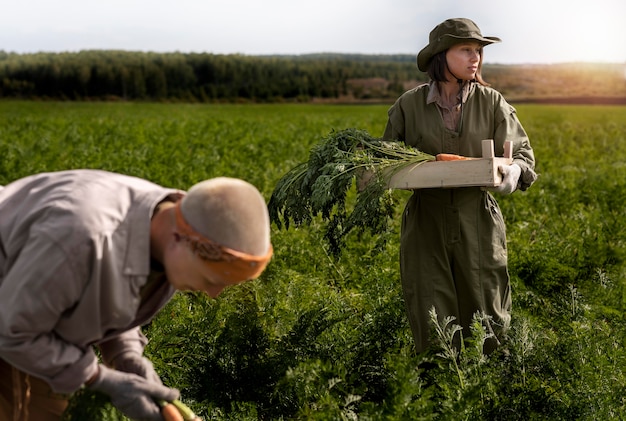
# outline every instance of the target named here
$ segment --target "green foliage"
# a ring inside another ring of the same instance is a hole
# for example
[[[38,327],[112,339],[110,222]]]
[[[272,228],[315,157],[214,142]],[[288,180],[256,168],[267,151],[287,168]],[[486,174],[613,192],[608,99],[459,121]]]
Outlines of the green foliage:
[[[194,293],[179,293],[144,330],[150,339],[146,352],[167,385],[180,388],[184,402],[205,420],[621,420],[626,412],[626,317],[626,223],[625,216],[626,108],[617,107],[518,106],[518,114],[530,136],[537,158],[538,181],[530,190],[498,198],[506,221],[513,304],[511,327],[501,347],[486,358],[478,350],[486,335],[479,316],[463,346],[453,347],[455,323],[452,319],[434,329],[434,348],[426,355],[416,355],[405,315],[398,268],[399,218],[391,218],[385,235],[353,232],[345,236],[341,255],[334,259],[325,246],[323,219],[314,217],[309,225],[271,231],[276,255],[259,280],[227,290],[215,301]],[[0,185],[34,172],[82,167],[114,169],[181,189],[209,176],[228,175],[250,180],[269,198],[281,177],[298,164],[307,160],[312,147],[334,129],[358,127],[371,133],[382,132],[386,119],[386,106],[370,106],[254,105],[94,104],[0,102]],[[105,397],[82,391],[73,396],[67,420],[123,420]],[[348,193],[346,207],[356,199]]]
[[[271,220],[281,229],[284,224],[287,229],[292,221],[295,226],[309,225],[318,214],[326,224],[325,235],[331,254],[338,257],[348,234],[354,229],[362,232],[368,228],[373,235],[384,234],[388,229],[388,219],[394,216],[397,201],[393,191],[387,187],[384,175],[392,173],[408,165],[434,160],[434,157],[398,142],[386,142],[373,138],[365,131],[351,128],[332,132],[311,148],[308,161],[297,165],[279,180],[273,192],[268,205]],[[361,178],[367,178],[367,185],[359,190],[351,210],[345,205],[351,188],[355,183],[359,184]]]
[[[68,407],[64,413],[62,419],[64,421],[80,421],[87,420],[110,421],[124,421],[128,419],[114,408],[110,402],[109,397],[98,392],[94,392],[87,389],[82,389],[77,392],[73,396]]]

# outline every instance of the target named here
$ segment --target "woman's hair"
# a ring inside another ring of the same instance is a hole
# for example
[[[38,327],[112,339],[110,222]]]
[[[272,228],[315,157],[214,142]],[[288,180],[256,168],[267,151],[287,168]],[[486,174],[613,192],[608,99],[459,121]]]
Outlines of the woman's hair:
[[[438,82],[447,82],[446,73],[447,65],[446,54],[447,50],[434,54],[429,63],[427,73],[432,80]],[[491,86],[482,77],[481,73],[483,61],[483,47],[480,50],[480,59],[475,78],[476,82],[484,86]]]

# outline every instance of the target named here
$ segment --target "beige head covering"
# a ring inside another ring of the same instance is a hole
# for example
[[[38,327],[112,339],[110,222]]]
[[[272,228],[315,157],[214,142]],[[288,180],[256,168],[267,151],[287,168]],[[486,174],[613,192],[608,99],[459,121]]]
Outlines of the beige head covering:
[[[190,245],[195,253],[206,262],[207,266],[222,279],[226,279],[232,282],[239,282],[259,276],[268,263],[273,253],[270,238],[270,224],[267,206],[262,195],[254,186],[242,180],[224,177],[220,177],[198,183],[192,187],[175,208],[177,231]]]
[[[266,254],[270,245],[270,222],[266,203],[262,195],[252,184],[239,179],[224,177],[218,177],[201,182],[191,187],[181,203],[181,210],[185,219],[194,230],[216,243],[238,251],[257,256]]]

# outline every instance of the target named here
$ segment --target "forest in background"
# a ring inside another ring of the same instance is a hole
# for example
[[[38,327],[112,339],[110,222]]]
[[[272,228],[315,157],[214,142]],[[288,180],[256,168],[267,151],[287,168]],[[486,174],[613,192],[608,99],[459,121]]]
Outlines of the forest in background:
[[[0,51],[0,98],[9,99],[64,100],[89,101],[94,100],[211,102],[255,102],[262,103],[285,102],[391,102],[403,92],[428,80],[427,74],[418,71],[414,55],[312,54],[302,55],[250,56],[237,54],[225,55],[205,53],[160,53],[111,50],[87,50],[78,52],[20,54]],[[626,63],[575,63],[511,65],[484,63],[483,77],[512,102],[562,102],[626,104]]]

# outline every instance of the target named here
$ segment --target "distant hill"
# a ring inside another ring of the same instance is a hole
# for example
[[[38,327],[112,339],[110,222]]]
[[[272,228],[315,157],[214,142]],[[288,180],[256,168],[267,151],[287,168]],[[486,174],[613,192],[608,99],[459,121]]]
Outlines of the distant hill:
[[[19,54],[0,51],[0,98],[83,100],[136,100],[206,102],[278,102],[287,101],[310,102],[391,102],[406,90],[428,80],[427,75],[417,70],[414,55],[379,55],[320,53],[315,54],[250,56],[236,54],[220,55],[205,53],[161,53],[97,50],[88,50],[75,53],[49,53]],[[626,103],[626,64],[570,63],[547,65],[510,65],[485,63],[483,77],[512,102],[541,102]]]
[[[501,64],[488,62],[483,64],[483,76],[493,87],[501,92],[512,101],[523,102],[557,102],[564,103],[581,102],[626,104],[626,63],[597,63],[581,62],[546,64]],[[361,63],[401,63],[414,68],[415,74],[421,76],[419,80],[411,79],[403,81],[403,85],[411,87],[423,82],[428,77],[416,68],[416,56],[408,54],[378,55],[324,53],[313,54],[274,56],[303,61],[313,60],[350,61]],[[352,82],[357,85],[360,83],[371,89],[379,89],[383,80],[373,74],[371,78]]]
[[[626,104],[626,63],[561,63],[559,64],[498,65],[494,64],[486,64],[483,73],[488,82],[512,101],[551,102],[581,102]]]

